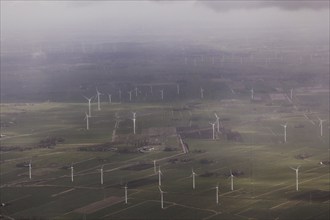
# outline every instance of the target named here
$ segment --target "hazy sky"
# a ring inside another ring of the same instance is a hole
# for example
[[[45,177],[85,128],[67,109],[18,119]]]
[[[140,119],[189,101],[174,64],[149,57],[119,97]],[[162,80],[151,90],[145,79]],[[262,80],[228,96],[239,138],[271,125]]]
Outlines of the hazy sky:
[[[1,1],[1,34],[2,40],[9,40],[14,37],[27,38],[37,38],[47,36],[47,38],[59,38],[72,33],[87,34],[113,34],[126,36],[133,35],[138,31],[149,33],[170,34],[175,34],[179,31],[193,33],[202,30],[206,27],[227,28],[272,28],[309,27],[319,29],[324,34],[329,34],[329,1],[237,1],[233,2],[223,1],[102,1],[7,1]]]

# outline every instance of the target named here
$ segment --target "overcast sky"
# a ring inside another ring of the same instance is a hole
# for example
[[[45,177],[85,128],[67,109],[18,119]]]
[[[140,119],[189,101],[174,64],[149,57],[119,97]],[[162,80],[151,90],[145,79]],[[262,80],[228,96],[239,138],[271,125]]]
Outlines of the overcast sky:
[[[148,33],[173,34],[179,31],[192,33],[204,30],[206,26],[221,28],[271,28],[309,27],[318,29],[322,34],[329,35],[329,1],[237,1],[233,2],[223,1],[120,1],[22,1],[1,1],[1,39],[9,40],[15,37],[26,38],[51,37],[56,38],[70,33],[89,34],[99,34],[134,35],[138,29]]]

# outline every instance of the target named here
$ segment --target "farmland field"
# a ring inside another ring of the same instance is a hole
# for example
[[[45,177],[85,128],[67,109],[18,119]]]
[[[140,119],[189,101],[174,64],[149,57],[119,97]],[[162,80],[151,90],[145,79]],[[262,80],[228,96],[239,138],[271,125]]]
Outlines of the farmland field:
[[[311,97],[297,91],[295,100],[292,104],[287,100],[271,105],[264,102],[255,102],[240,96],[220,100],[202,99],[149,103],[111,103],[101,102],[102,110],[98,111],[95,102],[92,106],[92,115],[90,119],[90,129],[86,131],[86,123],[83,119],[88,107],[87,103],[10,103],[1,105],[1,119],[7,126],[1,140],[1,201],[8,205],[1,208],[3,215],[19,219],[27,216],[44,219],[179,219],[245,219],[249,218],[268,219],[329,219],[329,132],[328,121],[323,124],[323,136],[320,136],[318,117],[329,120],[326,109],[322,108],[311,109],[309,114],[301,110]],[[160,206],[160,195],[158,187],[158,174],[154,172],[154,159],[156,163],[156,171],[160,168],[162,172],[161,188],[164,192],[164,210]],[[214,112],[220,116],[220,131],[216,133],[213,141],[210,122],[215,120]],[[299,191],[295,191],[295,172],[289,168],[301,166],[299,170]],[[132,134],[131,111],[137,112],[136,135]],[[183,153],[178,136],[188,145],[189,153]],[[144,145],[153,146],[152,150],[145,152],[139,152],[138,147]],[[192,188],[191,169],[196,173],[196,189]],[[287,123],[287,142],[284,141],[282,124]],[[234,189],[230,190],[230,171],[234,174]],[[219,186],[219,204],[216,204],[215,186]],[[128,187],[128,204],[124,198],[124,186]],[[100,170],[103,165],[104,183],[100,184]],[[241,138],[229,139],[228,130]],[[31,159],[32,177],[30,180],[28,164]],[[73,183],[70,176],[70,165],[74,168]],[[321,93],[317,96],[327,100],[327,93]],[[117,120],[119,125],[115,126]]]

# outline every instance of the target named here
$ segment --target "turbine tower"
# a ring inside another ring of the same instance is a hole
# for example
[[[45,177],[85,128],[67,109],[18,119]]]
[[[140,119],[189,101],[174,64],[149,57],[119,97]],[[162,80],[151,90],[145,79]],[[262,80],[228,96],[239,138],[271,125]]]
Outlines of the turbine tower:
[[[219,188],[218,184],[215,188],[216,190],[216,204],[219,204]]]
[[[128,195],[127,191],[127,187],[128,188],[126,184],[124,188],[125,190],[125,204],[129,203],[128,202],[128,198],[127,193]]]
[[[234,189],[234,184],[233,186],[234,182],[233,183],[234,174],[233,176],[231,169],[230,171],[230,177],[229,177],[231,181],[231,191],[235,190]]]
[[[96,93],[97,97],[98,105],[98,110],[100,111],[101,110],[100,103],[100,95],[101,95],[103,94],[99,92],[97,88],[96,89],[97,95]]]
[[[249,91],[251,91],[251,100],[254,100],[254,89],[253,88]]]
[[[195,189],[195,178],[196,174],[192,168],[192,176],[191,174],[192,180],[192,188]]]
[[[158,174],[159,186],[161,186],[161,176],[163,175],[160,169],[160,165],[159,167]]]
[[[84,120],[86,120],[86,129],[89,130],[89,120],[90,116],[86,113],[85,112],[85,116]]]
[[[218,134],[220,131],[220,118],[215,112],[214,114],[216,118],[217,130]]]
[[[136,113],[134,112],[132,112],[133,116],[133,120],[132,118],[133,122],[133,133],[136,134]]]
[[[86,120],[86,129],[89,130],[89,120],[90,116],[85,112],[85,116],[84,120]]]
[[[164,89],[162,89],[161,91],[160,89],[161,96],[161,100],[165,99],[164,98]]]
[[[103,184],[103,176],[104,170],[103,169],[104,165],[102,165],[100,171],[100,180],[102,186]]]
[[[164,206],[163,195],[165,192],[161,190],[161,188],[159,185],[159,189],[161,197],[161,208],[164,209]]]
[[[122,96],[122,92],[120,88],[118,91],[119,99],[120,103],[121,102]]]
[[[201,99],[205,98],[204,97],[204,89],[202,88],[200,88],[200,91]]]
[[[323,120],[319,118],[318,117],[319,121],[320,131],[320,135],[322,138],[323,134],[323,122],[327,120]]]
[[[284,129],[284,143],[288,142],[287,141],[287,123],[286,123],[282,125],[281,125]]]
[[[135,95],[137,98],[138,94],[138,88],[136,86],[134,90],[135,90]]]
[[[72,163],[70,168],[71,170],[71,182],[73,182],[73,163]]]
[[[208,124],[212,125],[212,132],[213,130],[212,135],[212,139],[215,140],[215,124],[217,123],[211,123],[211,122]]]
[[[154,86],[150,85],[150,91],[153,96],[153,87]]]
[[[293,96],[293,87],[290,91],[290,98],[292,102]]]
[[[30,160],[28,165],[29,167],[29,179],[32,179],[32,161]]]
[[[180,85],[178,84],[176,85],[177,89],[177,95],[180,95]]]
[[[93,96],[89,98],[85,96],[82,96],[88,101],[88,105],[89,113],[88,113],[91,118],[91,101],[93,98]]]
[[[296,191],[300,190],[299,189],[299,185],[298,176],[300,166],[299,166],[296,168],[290,167],[291,169],[295,171],[296,175]]]
[[[128,92],[129,96],[129,100],[131,103],[132,99],[132,91],[130,91]]]
[[[154,170],[155,175],[157,173],[156,164],[156,160],[153,160]]]
[[[112,103],[112,96],[113,95],[109,94],[108,93],[109,103]]]

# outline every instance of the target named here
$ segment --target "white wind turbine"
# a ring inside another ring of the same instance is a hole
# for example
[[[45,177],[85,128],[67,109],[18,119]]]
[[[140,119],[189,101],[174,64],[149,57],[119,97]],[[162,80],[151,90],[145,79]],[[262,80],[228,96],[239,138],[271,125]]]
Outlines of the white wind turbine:
[[[32,161],[30,160],[28,165],[29,169],[29,179],[32,179]]]
[[[192,180],[192,188],[195,189],[195,178],[196,174],[192,168],[192,176],[191,174]]]
[[[132,99],[132,91],[130,91],[128,92],[129,96],[129,100],[131,103]]]
[[[216,118],[217,127],[217,131],[219,134],[220,130],[220,125],[221,121],[220,123],[220,118],[215,112],[214,114]]]
[[[215,124],[217,123],[213,123],[209,122],[210,125],[212,125],[212,139],[215,140]]]
[[[120,103],[121,102],[122,96],[122,92],[120,88],[118,91],[119,99]]]
[[[234,189],[234,180],[233,182],[234,176],[231,170],[230,171],[230,176],[229,177],[231,181],[231,191],[235,190]]]
[[[164,98],[164,89],[162,89],[161,91],[160,89],[161,96],[161,100],[165,99]]]
[[[177,89],[177,95],[180,95],[180,85],[178,84],[176,85]]]
[[[293,96],[293,87],[290,91],[290,98],[292,102]]]
[[[323,120],[319,118],[318,117],[319,121],[320,131],[320,135],[322,138],[323,134],[323,122],[327,120]]]
[[[125,190],[125,204],[129,203],[128,202],[128,195],[127,190],[128,188],[126,184],[124,188]]]
[[[89,118],[92,116],[90,116],[86,113],[85,112],[85,116],[84,120],[86,120],[86,129],[89,130]]]
[[[113,95],[109,94],[108,93],[109,103],[112,103],[112,96]]]
[[[71,174],[71,182],[73,182],[73,174],[74,168],[73,167],[73,163],[71,163],[71,168],[70,166]]]
[[[132,121],[133,119],[133,133],[136,134],[136,113],[134,112],[132,112],[133,116]]]
[[[96,89],[97,95],[96,93],[98,105],[98,110],[101,110],[100,101],[100,95],[101,95],[103,94],[99,92],[97,88]]]
[[[251,100],[254,100],[254,89],[253,88],[249,91],[251,91]]]
[[[218,184],[215,188],[216,190],[216,204],[219,204],[219,188]]]
[[[103,170],[104,165],[102,165],[100,171],[100,181],[101,185],[103,185],[103,181],[104,169]]]
[[[284,143],[288,142],[287,141],[287,123],[281,125],[284,129]]]
[[[156,160],[153,160],[154,170],[155,175],[157,173],[156,164]]]
[[[135,95],[137,98],[138,94],[138,88],[136,87],[134,88],[135,92]]]
[[[204,89],[202,88],[200,88],[200,94],[202,100],[204,97]]]
[[[154,86],[150,85],[150,91],[152,95],[153,93],[153,87]]]
[[[160,165],[159,167],[158,174],[159,186],[161,186],[161,176],[163,175],[160,169]]]
[[[300,166],[299,166],[296,168],[290,167],[291,169],[295,171],[296,175],[296,191],[300,190],[299,189],[299,182],[298,178],[299,170]]]
[[[162,191],[160,186],[159,185],[159,189],[161,197],[161,208],[164,209],[164,205],[163,194],[167,192]]]
[[[89,113],[88,113],[90,117],[91,115],[91,100],[92,100],[94,96],[93,96],[89,98],[85,96],[83,96],[88,102],[88,107]]]

